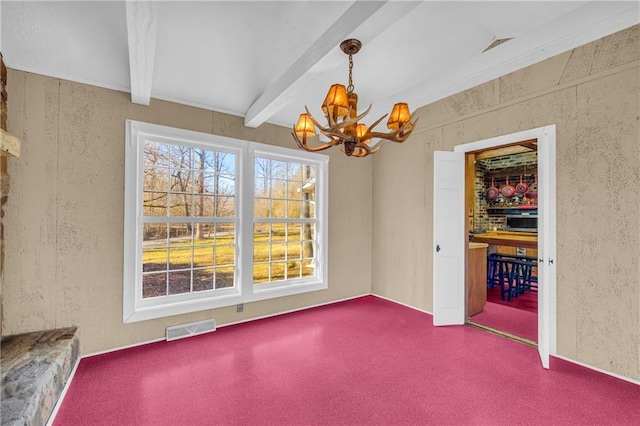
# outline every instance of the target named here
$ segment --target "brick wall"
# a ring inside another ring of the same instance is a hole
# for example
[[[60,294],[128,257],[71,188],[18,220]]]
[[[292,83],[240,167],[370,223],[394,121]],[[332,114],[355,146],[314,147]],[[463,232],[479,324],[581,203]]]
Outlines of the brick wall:
[[[491,230],[494,228],[503,229],[505,220],[503,214],[488,214],[487,209],[488,205],[485,193],[491,184],[491,180],[485,177],[486,173],[507,169],[511,169],[519,167],[526,167],[527,174],[523,181],[528,184],[532,184],[537,168],[537,152],[530,152],[528,153],[511,155],[476,161],[474,186],[475,192],[474,229]],[[499,179],[495,181],[495,185],[498,189],[505,183],[505,179]],[[518,182],[510,180],[510,184],[514,186]]]

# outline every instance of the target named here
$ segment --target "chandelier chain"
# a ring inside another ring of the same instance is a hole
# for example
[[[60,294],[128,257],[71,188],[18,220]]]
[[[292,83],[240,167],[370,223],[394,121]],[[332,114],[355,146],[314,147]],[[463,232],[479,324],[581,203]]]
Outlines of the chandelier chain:
[[[352,93],[354,89],[354,86],[352,80],[353,59],[353,57],[350,53],[349,55],[349,84],[347,88],[347,91],[348,93]]]

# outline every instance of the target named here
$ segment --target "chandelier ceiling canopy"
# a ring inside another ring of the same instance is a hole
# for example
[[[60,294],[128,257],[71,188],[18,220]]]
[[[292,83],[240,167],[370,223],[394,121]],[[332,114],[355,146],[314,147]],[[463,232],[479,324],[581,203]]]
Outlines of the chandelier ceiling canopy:
[[[395,104],[390,114],[385,114],[368,127],[360,121],[369,113],[371,106],[359,116],[357,112],[358,97],[354,90],[352,78],[353,56],[358,53],[362,45],[360,41],[355,39],[347,39],[340,44],[341,49],[349,58],[349,83],[346,87],[341,84],[333,84],[330,88],[321,107],[328,125],[324,126],[317,121],[305,106],[306,113],[301,114],[292,134],[300,148],[311,152],[320,151],[335,146],[348,156],[363,157],[378,152],[380,148],[379,144],[374,147],[370,147],[372,139],[377,138],[399,143],[405,142],[413,130],[417,120],[412,118],[407,103],[399,103]],[[315,146],[308,146],[307,140],[316,135],[316,129],[330,140],[329,142]],[[378,132],[373,129],[388,116],[387,126],[390,132]]]

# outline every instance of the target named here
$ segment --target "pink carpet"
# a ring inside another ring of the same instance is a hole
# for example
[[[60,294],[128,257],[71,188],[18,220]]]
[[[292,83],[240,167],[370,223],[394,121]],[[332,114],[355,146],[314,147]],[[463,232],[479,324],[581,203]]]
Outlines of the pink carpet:
[[[526,310],[518,309],[508,306],[491,302],[487,302],[485,306],[484,311],[471,317],[472,322],[484,325],[505,332],[537,342],[538,326],[538,319],[537,314]]]
[[[487,290],[487,301],[502,305],[535,313],[537,314],[538,308],[537,297],[537,293],[528,291],[517,297],[512,297],[510,301],[504,300],[501,299],[501,295],[499,287],[496,286]]]
[[[638,424],[640,387],[557,359],[552,360],[551,370],[541,369],[536,349],[471,327],[433,327],[431,316],[379,298],[369,296],[350,301],[220,329],[214,333],[178,341],[157,343],[83,359],[55,421],[55,425],[161,425],[268,424],[304,425],[384,424],[570,425]]]

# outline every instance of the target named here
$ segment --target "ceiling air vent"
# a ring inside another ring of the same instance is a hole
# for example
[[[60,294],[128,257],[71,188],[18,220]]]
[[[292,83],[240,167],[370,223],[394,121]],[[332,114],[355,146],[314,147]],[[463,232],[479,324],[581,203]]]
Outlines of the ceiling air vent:
[[[513,38],[505,38],[503,39],[495,39],[489,46],[484,49],[482,53],[484,53],[508,41],[512,39]]]

